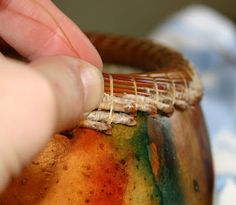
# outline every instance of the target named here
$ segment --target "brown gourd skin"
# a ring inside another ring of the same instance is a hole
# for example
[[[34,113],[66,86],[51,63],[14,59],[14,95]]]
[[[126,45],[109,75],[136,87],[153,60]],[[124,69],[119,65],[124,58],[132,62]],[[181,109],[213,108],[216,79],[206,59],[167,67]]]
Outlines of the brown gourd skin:
[[[145,173],[142,167],[142,162],[137,161],[137,151],[131,149],[129,153],[122,154],[126,147],[118,147],[116,142],[117,138],[123,138],[128,141],[127,133],[132,134],[136,128],[125,128],[125,126],[119,127],[118,125],[114,126],[115,133],[111,136],[106,135],[90,129],[80,128],[76,130],[72,139],[59,135],[55,136],[48,144],[44,151],[29,165],[25,168],[20,176],[14,179],[6,191],[0,198],[1,205],[12,205],[21,204],[28,205],[32,204],[43,205],[64,204],[119,205],[153,204],[157,205],[161,204],[166,205],[184,204],[193,205],[212,205],[213,175],[209,145],[206,135],[205,128],[202,124],[202,113],[197,105],[189,110],[181,111],[177,111],[169,118],[161,116],[157,116],[148,120],[148,134],[144,137],[149,137],[148,146],[154,148],[151,153],[150,163],[152,166],[152,173],[156,180],[158,188],[160,192],[158,198],[161,201],[151,201],[149,196],[146,198],[145,193],[150,192],[149,185],[143,178],[150,176]],[[143,203],[139,203],[136,199],[139,195],[143,197]],[[141,166],[140,171],[136,167]],[[121,157],[126,154],[128,155],[123,158]],[[147,146],[143,143],[143,147]]]
[[[195,103],[184,110],[176,109],[171,116],[167,117],[161,113],[151,116],[138,112],[137,126],[131,127],[120,125],[113,125],[111,136],[91,129],[79,128],[73,132],[73,137],[69,138],[59,135],[54,136],[45,149],[22,171],[21,175],[13,179],[6,191],[0,197],[0,205],[52,205],[56,204],[107,205],[211,205],[213,192],[213,170],[211,153],[203,115],[199,103]],[[130,38],[96,34],[87,34],[100,53],[104,61],[138,67],[148,71],[158,71],[180,70],[187,81],[191,81],[191,70],[187,61],[175,51],[147,41]],[[10,47],[5,47],[6,53],[12,54]]]

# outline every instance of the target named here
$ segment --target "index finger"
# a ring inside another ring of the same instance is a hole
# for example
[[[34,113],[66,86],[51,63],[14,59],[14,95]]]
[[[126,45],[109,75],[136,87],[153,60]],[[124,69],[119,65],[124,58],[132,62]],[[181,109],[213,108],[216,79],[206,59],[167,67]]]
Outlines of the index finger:
[[[31,60],[44,56],[61,55],[66,55],[78,57],[98,67],[102,67],[102,62],[98,53],[88,39],[78,27],[55,6],[51,1],[47,0],[36,1],[28,0],[2,0],[0,3],[0,35],[4,40],[18,51],[22,55]]]

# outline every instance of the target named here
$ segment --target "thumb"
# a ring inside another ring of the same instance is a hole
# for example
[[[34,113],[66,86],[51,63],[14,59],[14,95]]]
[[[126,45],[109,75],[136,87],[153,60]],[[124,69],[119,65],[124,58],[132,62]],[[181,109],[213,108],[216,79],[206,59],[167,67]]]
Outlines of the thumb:
[[[103,94],[103,78],[101,73],[99,69],[88,63],[79,59],[71,57],[65,56],[61,56],[59,57],[48,57],[35,60],[30,65],[35,69],[41,73],[47,78],[51,85],[56,98],[58,108],[58,112],[57,131],[61,131],[70,128],[78,123],[78,119],[81,118],[84,113],[95,109],[98,104],[102,98]]]
[[[7,59],[0,59],[0,92],[2,96],[0,103],[0,111],[1,115],[0,122],[0,192],[4,189],[10,178],[18,173],[25,164],[31,160],[33,156],[39,152],[49,140],[51,136],[57,132],[74,127],[77,123],[79,119],[83,117],[83,113],[91,110],[96,107],[103,95],[103,83],[102,76],[99,70],[93,66],[83,61],[70,57],[60,56],[62,57],[52,57],[42,58],[27,65]]]

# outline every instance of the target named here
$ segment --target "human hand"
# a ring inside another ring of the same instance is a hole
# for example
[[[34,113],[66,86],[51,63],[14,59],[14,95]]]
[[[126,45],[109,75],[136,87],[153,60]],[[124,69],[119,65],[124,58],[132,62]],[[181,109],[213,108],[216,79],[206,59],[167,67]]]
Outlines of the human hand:
[[[0,37],[17,50],[20,54],[29,59],[30,63],[25,63],[11,60],[3,56],[0,56],[0,91],[1,95],[0,108],[1,117],[0,120],[0,193],[4,189],[11,176],[18,174],[24,164],[30,161],[34,155],[40,151],[54,133],[71,128],[82,118],[84,112],[94,109],[101,99],[103,92],[103,82],[101,72],[96,67],[102,67],[102,62],[97,52],[77,26],[70,21],[63,13],[56,8],[50,0],[2,0],[0,3]]]

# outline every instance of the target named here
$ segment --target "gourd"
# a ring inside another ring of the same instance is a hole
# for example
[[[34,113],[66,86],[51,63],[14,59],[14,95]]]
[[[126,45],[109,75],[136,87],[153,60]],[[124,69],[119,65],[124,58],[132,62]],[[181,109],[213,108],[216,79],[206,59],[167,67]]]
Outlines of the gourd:
[[[144,72],[129,74],[114,74],[104,73],[105,91],[103,100],[97,109],[90,113],[87,118],[80,122],[76,129],[65,133],[54,136],[42,152],[22,171],[21,175],[13,179],[10,185],[0,198],[0,205],[14,205],[18,204],[29,205],[53,205],[57,204],[104,205],[212,205],[213,177],[212,158],[203,115],[199,104],[202,94],[202,88],[194,67],[179,53],[162,45],[145,40],[116,36],[96,34],[87,34],[100,53],[105,62],[119,65],[119,70],[125,66],[138,67]]]

